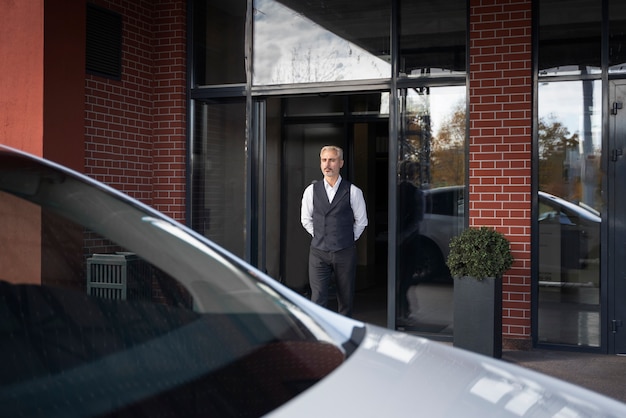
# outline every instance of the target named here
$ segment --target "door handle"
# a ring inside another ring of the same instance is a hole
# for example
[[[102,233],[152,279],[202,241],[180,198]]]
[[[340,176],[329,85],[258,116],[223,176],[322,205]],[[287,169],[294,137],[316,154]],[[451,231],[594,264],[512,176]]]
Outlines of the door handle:
[[[618,149],[613,149],[611,152],[611,161],[616,162],[620,156],[621,157],[623,155],[623,151],[622,148],[616,148]]]
[[[621,102],[614,102],[612,106],[611,112],[611,115],[617,115],[619,109],[620,110],[621,110],[623,106],[623,103]]]
[[[618,332],[617,328],[623,326],[623,324],[622,320],[615,320],[615,319],[611,321],[611,331],[612,333],[616,333]]]

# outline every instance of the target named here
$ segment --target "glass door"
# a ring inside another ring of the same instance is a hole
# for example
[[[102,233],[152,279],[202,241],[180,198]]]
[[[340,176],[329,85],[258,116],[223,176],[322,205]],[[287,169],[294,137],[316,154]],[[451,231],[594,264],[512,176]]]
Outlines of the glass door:
[[[538,343],[564,344],[585,347],[601,347],[601,278],[600,274],[601,236],[601,214],[604,204],[602,190],[603,177],[600,163],[602,154],[601,127],[601,80],[578,80],[542,83],[539,87],[538,143],[539,149],[538,236],[539,246],[538,315]]]
[[[396,329],[440,337],[452,335],[453,305],[453,282],[445,263],[449,250],[450,239],[462,232],[465,222],[465,183],[466,103],[464,86],[407,88],[400,91],[400,125],[398,143],[397,188],[396,279]]]
[[[403,92],[400,136],[392,142],[389,136],[388,93],[383,92],[342,95],[324,95],[266,99],[266,194],[267,199],[265,244],[268,272],[292,289],[308,296],[308,256],[310,237],[300,224],[300,210],[303,191],[312,181],[321,180],[319,153],[322,146],[335,143],[343,148],[345,163],[340,174],[363,190],[367,206],[369,225],[357,243],[358,259],[354,314],[355,318],[385,327],[394,322],[398,329],[445,339],[452,335],[452,281],[445,265],[449,240],[463,229],[465,222],[465,86],[412,89]],[[399,146],[398,173],[389,179],[389,152],[391,146]],[[397,210],[397,242],[389,243],[389,209]],[[390,280],[387,276],[389,262],[396,263],[397,279]],[[389,184],[396,185],[397,202],[389,202]],[[416,190],[420,199],[408,197],[408,186]],[[388,254],[389,245],[395,246],[393,260]]]
[[[624,153],[626,149],[626,98],[626,80],[611,82],[610,112],[609,167],[609,177],[613,183],[611,190],[612,197],[609,212],[609,228],[610,242],[609,251],[614,253],[614,263],[609,266],[609,278],[613,278],[608,287],[613,290],[609,293],[609,352],[621,354],[626,353],[626,330],[624,326],[626,321],[626,268],[626,213],[624,209],[626,205],[626,157]]]
[[[274,203],[279,203],[275,208],[267,211],[267,231],[266,235],[268,268],[279,258],[278,274],[272,274],[289,287],[305,295],[309,295],[308,272],[308,255],[311,238],[300,223],[300,210],[303,191],[312,182],[323,178],[320,166],[320,150],[325,145],[337,145],[343,148],[345,162],[341,172],[342,177],[360,187],[363,191],[367,207],[369,225],[357,243],[357,271],[354,316],[358,319],[386,326],[386,244],[379,241],[381,229],[386,223],[387,214],[388,148],[388,116],[386,100],[387,94],[377,92],[348,95],[325,95],[267,99],[267,175],[273,178],[280,172],[280,181],[267,180],[268,209]],[[281,237],[278,246],[269,242],[273,237]],[[335,302],[332,296],[329,308],[333,309]]]
[[[282,228],[284,232],[284,244],[282,253],[285,254],[283,264],[283,273],[288,287],[299,289],[305,293],[308,291],[308,259],[310,236],[303,228],[300,221],[300,213],[302,194],[305,188],[314,181],[323,179],[320,168],[320,149],[325,145],[333,144],[341,147],[346,151],[346,142],[345,127],[340,123],[304,123],[285,125],[284,164],[283,182],[285,192],[283,196],[283,206],[285,210]],[[346,171],[350,169],[347,163],[341,173],[343,178],[348,178]],[[350,158],[346,154],[344,158]]]

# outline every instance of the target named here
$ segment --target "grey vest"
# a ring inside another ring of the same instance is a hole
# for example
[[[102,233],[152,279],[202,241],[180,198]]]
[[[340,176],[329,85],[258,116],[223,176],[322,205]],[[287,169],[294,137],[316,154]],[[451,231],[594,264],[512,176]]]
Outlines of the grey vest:
[[[350,196],[350,191],[351,185],[347,180],[342,179],[332,203],[329,202],[323,181],[316,182],[313,186],[313,222],[314,236],[311,242],[312,247],[325,251],[336,251],[347,248],[354,245],[354,215],[351,207]]]

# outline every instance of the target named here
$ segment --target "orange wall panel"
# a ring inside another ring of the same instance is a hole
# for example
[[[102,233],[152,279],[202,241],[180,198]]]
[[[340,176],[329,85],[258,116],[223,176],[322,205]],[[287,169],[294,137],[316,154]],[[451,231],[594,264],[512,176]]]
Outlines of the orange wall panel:
[[[0,75],[0,143],[24,150],[37,155],[43,155],[43,94],[44,72],[43,64],[44,52],[44,0],[15,1],[7,0],[0,0]]]

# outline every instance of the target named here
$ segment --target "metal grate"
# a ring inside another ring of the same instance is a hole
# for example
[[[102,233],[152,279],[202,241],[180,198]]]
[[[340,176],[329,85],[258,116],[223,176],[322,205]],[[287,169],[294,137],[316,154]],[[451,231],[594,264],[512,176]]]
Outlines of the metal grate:
[[[90,73],[119,80],[121,79],[122,65],[122,15],[111,11],[89,4],[87,6],[86,31],[86,70]]]
[[[112,254],[93,254],[87,261],[87,291],[89,295],[106,299],[129,300],[148,300],[152,299],[151,271],[150,266],[133,253],[123,252]]]

